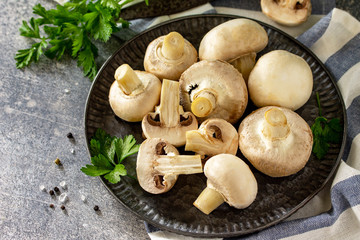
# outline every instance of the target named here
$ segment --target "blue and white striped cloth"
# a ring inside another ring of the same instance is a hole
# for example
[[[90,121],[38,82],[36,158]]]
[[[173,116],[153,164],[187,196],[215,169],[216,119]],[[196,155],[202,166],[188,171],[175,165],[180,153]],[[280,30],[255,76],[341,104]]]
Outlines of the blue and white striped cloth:
[[[157,24],[163,21],[186,15],[217,12],[253,18],[275,26],[295,37],[313,51],[326,66],[333,75],[341,91],[345,103],[348,119],[348,126],[347,141],[343,157],[340,165],[332,182],[328,183],[326,187],[302,208],[285,221],[262,231],[248,236],[230,239],[352,239],[360,239],[360,100],[360,22],[346,12],[335,8],[335,1],[313,1],[313,12],[307,22],[297,27],[284,27],[273,22],[262,14],[258,1],[244,0],[240,1],[230,0],[217,0],[185,12],[168,16],[164,16],[153,19],[141,19],[133,21],[132,30],[139,31]],[[196,238],[183,236],[158,229],[145,223],[149,235],[152,240],[178,239],[191,240]]]

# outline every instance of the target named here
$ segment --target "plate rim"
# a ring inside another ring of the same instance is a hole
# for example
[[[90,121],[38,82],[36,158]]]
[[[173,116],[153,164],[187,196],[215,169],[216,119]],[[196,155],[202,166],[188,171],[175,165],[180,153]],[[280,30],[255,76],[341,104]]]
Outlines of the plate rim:
[[[321,191],[334,175],[339,166],[345,149],[348,125],[347,120],[347,114],[345,104],[340,90],[332,74],[322,61],[320,60],[312,50],[294,37],[280,29],[267,23],[265,23],[259,20],[239,15],[211,13],[212,14],[194,14],[168,20],[155,25],[145,30],[138,33],[130,39],[126,41],[113,53],[107,59],[102,65],[91,84],[86,100],[83,122],[84,132],[87,150],[89,158],[91,158],[89,138],[86,123],[88,119],[87,113],[89,108],[89,103],[91,95],[94,90],[96,82],[106,67],[114,57],[114,56],[131,42],[145,34],[154,30],[175,22],[180,22],[185,20],[203,18],[219,18],[217,17],[234,19],[241,18],[253,20],[261,25],[271,29],[290,39],[307,51],[322,68],[326,73],[332,83],[339,98],[343,114],[343,135],[341,144],[337,158],[329,174],[319,188],[309,195],[301,202],[285,214],[280,218],[275,220],[260,227],[254,228],[244,231],[237,231],[226,233],[197,233],[178,230],[162,225],[135,211],[117,197],[114,192],[110,189],[105,180],[102,176],[98,177],[105,187],[116,200],[133,214],[134,214],[140,219],[162,230],[163,230],[186,236],[198,237],[202,238],[207,237],[234,237],[241,236],[261,231],[282,222],[304,206],[317,194]]]

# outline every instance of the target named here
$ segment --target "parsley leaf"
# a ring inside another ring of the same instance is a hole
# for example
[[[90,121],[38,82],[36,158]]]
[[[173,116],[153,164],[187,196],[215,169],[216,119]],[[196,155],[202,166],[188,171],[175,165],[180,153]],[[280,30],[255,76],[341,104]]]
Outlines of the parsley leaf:
[[[19,29],[21,36],[27,37],[36,41],[30,48],[18,50],[15,56],[16,64],[17,68],[22,68],[29,65],[33,62],[37,62],[43,53],[47,58],[60,60],[65,53],[78,60],[78,66],[82,68],[85,75],[92,79],[96,76],[98,69],[96,65],[95,59],[98,55],[98,50],[94,43],[98,40],[105,42],[109,40],[112,34],[116,32],[122,31],[129,26],[129,22],[121,18],[120,14],[123,4],[119,4],[117,0],[70,0],[63,5],[57,5],[55,9],[46,10],[41,4],[36,4],[33,8],[33,13],[39,18],[31,18],[29,22],[23,21]],[[125,0],[126,4],[134,0]],[[120,23],[121,27],[117,27]],[[147,6],[149,1],[146,1]],[[39,28],[42,27],[43,31]]]
[[[326,154],[328,151],[329,147],[329,143],[327,143],[325,139],[321,136],[316,136],[315,138],[314,136],[313,151],[313,152],[318,159],[322,159]]]
[[[72,57],[76,57],[78,53],[82,48],[82,47],[85,43],[85,41],[89,41],[87,37],[84,29],[77,26],[71,23],[66,23],[64,28],[63,31],[65,33],[69,35],[69,36],[72,40]]]
[[[39,18],[36,20],[39,25],[48,24],[52,23],[53,20],[51,15],[48,12],[41,4],[38,4],[33,7],[33,13],[42,17],[43,18]]]
[[[316,93],[318,106],[319,106],[319,116],[315,120],[314,124],[310,127],[312,131],[314,140],[313,145],[313,152],[318,159],[323,159],[329,149],[331,143],[341,143],[341,138],[342,126],[339,118],[336,118],[329,120],[322,116],[322,110],[321,108],[319,95],[320,94]]]
[[[90,142],[90,146],[91,160],[92,165],[87,165],[79,170],[83,171],[86,175],[93,176],[99,176],[104,175],[104,178],[108,180],[111,183],[116,183],[121,180],[120,176],[127,176],[127,171],[125,167],[121,162],[126,158],[138,152],[140,144],[136,144],[136,140],[132,135],[128,135],[123,138],[119,138],[111,136],[103,130],[99,128],[95,133],[93,137]]]
[[[86,167],[81,168],[81,171],[90,176],[99,176],[108,173],[112,171],[114,167],[107,159],[106,157],[100,154],[97,156],[95,156],[91,158],[91,163],[94,165],[86,165]]]
[[[116,142],[119,140],[115,137],[112,137],[103,130],[99,128],[96,132],[93,138],[91,139],[90,144],[90,151],[92,156],[96,156],[100,154],[104,156],[114,165],[115,165],[114,159],[115,153],[115,148]]]
[[[108,7],[112,9],[121,9],[121,5],[120,7],[119,2],[118,0],[101,0],[101,4],[106,7]]]
[[[31,62],[37,62],[42,54],[43,54],[43,48],[44,50],[47,46],[47,44],[45,40],[40,41],[42,42],[34,43],[31,48],[19,50],[15,56],[15,60],[17,61],[16,66],[17,68],[21,68],[27,65]]]
[[[112,16],[110,11],[106,8],[99,4],[95,5],[96,4],[89,4],[89,13],[88,13],[83,16],[86,23],[86,29],[91,33],[95,40],[99,39],[106,42],[109,39],[112,32],[112,27],[111,22]]]
[[[97,72],[97,68],[95,62],[95,57],[97,52],[97,48],[91,43],[90,44],[86,46],[83,50],[79,52],[78,57],[78,66],[84,67],[83,68],[83,70],[86,76],[88,76],[92,79],[96,76]]]
[[[114,183],[114,184],[119,182],[120,180],[120,176],[126,176],[127,174],[127,172],[124,165],[120,164],[117,164],[113,170],[109,173],[104,176],[104,178],[108,180],[110,183]]]
[[[22,21],[22,25],[19,29],[21,37],[22,36],[32,38],[40,38],[39,27],[39,23],[36,22],[34,18],[31,18],[29,22],[30,23],[30,27],[26,21]]]
[[[116,152],[119,164],[120,163],[124,160],[124,159],[133,154],[137,152],[138,152],[140,145],[138,144],[136,144],[136,140],[135,139],[132,135],[128,135],[123,138],[118,140],[116,146]]]
[[[67,23],[71,23],[75,25],[77,25],[82,19],[82,14],[77,11],[69,11],[69,9],[64,6],[58,4],[56,9],[54,9],[48,10],[48,14],[52,16],[53,18],[51,23],[57,26],[62,26],[66,24]]]
[[[44,53],[47,57],[51,59],[55,59],[56,58],[57,60],[61,59],[61,58],[66,51],[68,50],[71,45],[71,44],[70,40],[60,39],[54,39],[50,41],[49,40],[49,44],[53,45],[52,46],[51,48],[47,49],[45,53]]]
[[[99,176],[100,176],[108,173],[113,170],[109,169],[103,169],[99,167],[91,165],[86,165],[86,167],[82,167],[80,170],[84,173],[89,176],[94,176],[92,177]]]

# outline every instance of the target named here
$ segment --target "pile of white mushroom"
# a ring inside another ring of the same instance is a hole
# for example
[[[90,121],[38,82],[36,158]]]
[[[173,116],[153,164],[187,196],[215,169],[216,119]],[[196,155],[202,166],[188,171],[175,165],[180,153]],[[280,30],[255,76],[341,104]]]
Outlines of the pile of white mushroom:
[[[155,39],[147,48],[144,60],[145,71],[134,71],[127,63],[116,69],[115,80],[109,92],[110,105],[116,115],[126,121],[137,122],[141,121],[143,135],[146,139],[141,145],[137,159],[137,176],[140,186],[149,193],[158,194],[169,191],[174,185],[179,175],[204,173],[207,178],[207,186],[194,203],[196,207],[206,214],[210,213],[225,201],[231,206],[239,209],[248,207],[256,198],[258,188],[256,178],[247,164],[251,164],[262,173],[274,177],[282,177],[294,174],[301,170],[307,162],[311,153],[313,139],[310,127],[295,111],[306,103],[311,96],[313,83],[312,72],[306,61],[292,53],[282,50],[271,51],[265,54],[256,61],[256,54],[267,46],[268,38],[266,31],[255,21],[240,18],[225,22],[212,29],[202,39],[199,49],[199,60],[195,48],[176,31]],[[242,119],[238,131],[233,124],[239,123],[248,105],[248,94],[252,102],[260,108]],[[195,155],[180,155],[177,148],[185,145],[185,151],[193,151]],[[236,156],[239,148],[249,163]]]

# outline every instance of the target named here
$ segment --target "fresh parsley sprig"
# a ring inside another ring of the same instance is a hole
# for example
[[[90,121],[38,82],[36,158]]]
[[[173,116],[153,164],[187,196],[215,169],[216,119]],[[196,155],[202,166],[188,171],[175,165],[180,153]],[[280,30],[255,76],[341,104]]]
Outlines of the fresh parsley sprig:
[[[43,54],[51,59],[61,59],[64,54],[68,54],[77,60],[79,67],[82,67],[85,75],[92,79],[94,78],[97,72],[97,68],[95,60],[98,54],[98,50],[94,43],[96,39],[104,42],[108,41],[113,33],[125,28],[129,27],[129,22],[120,17],[121,10],[124,5],[134,0],[127,0],[119,4],[117,0],[70,0],[63,5],[57,5],[56,9],[47,10],[40,4],[35,5],[32,12],[40,17],[36,18],[31,18],[29,22],[23,21],[19,30],[21,36],[30,38],[35,41],[30,48],[18,50],[15,56],[16,64],[17,68],[23,68],[29,65],[33,62],[38,62],[40,58]],[[144,1],[148,6],[148,0]]]
[[[313,142],[313,152],[318,159],[322,159],[325,156],[329,149],[330,143],[341,143],[341,138],[342,126],[339,118],[334,118],[329,120],[322,116],[322,110],[320,102],[320,98],[318,92],[316,92],[316,96],[319,109],[319,116],[315,120],[314,124],[311,127],[312,132],[314,141]]]
[[[136,144],[136,140],[132,135],[128,135],[123,138],[112,137],[103,130],[98,128],[96,132],[90,143],[91,161],[92,165],[87,165],[79,169],[87,175],[92,176],[100,176],[104,175],[104,178],[108,180],[111,183],[117,183],[121,180],[121,176],[125,176],[128,174],[126,168],[122,163],[124,159],[138,152],[140,144]]]

